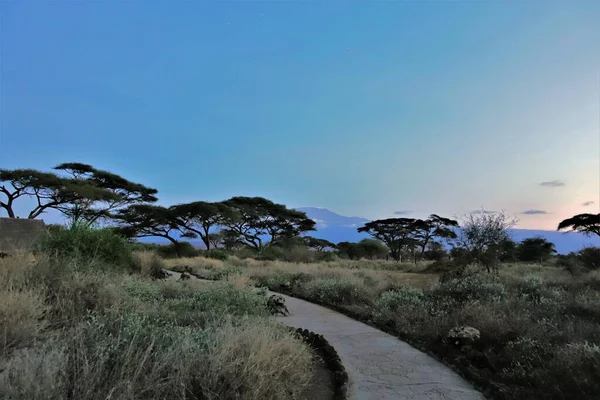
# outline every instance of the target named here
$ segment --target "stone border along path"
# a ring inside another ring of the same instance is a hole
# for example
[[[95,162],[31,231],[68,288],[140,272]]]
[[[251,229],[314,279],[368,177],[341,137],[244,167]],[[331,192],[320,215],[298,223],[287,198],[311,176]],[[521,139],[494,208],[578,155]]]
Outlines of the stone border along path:
[[[288,326],[295,328],[302,328],[322,335],[336,350],[347,372],[349,379],[347,390],[348,399],[355,400],[411,399],[422,400],[484,400],[484,396],[473,388],[469,383],[452,370],[435,359],[393,336],[327,308],[296,298],[281,294],[285,299],[290,315],[285,317],[275,317]],[[173,276],[178,277],[179,273],[166,271]]]

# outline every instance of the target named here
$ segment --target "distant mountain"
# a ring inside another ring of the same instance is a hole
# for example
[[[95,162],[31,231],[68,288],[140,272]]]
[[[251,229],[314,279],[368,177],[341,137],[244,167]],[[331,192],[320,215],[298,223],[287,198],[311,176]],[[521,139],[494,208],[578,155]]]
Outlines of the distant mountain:
[[[337,243],[344,241],[355,242],[370,236],[358,233],[356,229],[370,220],[357,217],[345,217],[323,208],[305,207],[296,209],[306,213],[309,218],[313,219],[317,223],[316,227],[317,231],[309,233],[312,236],[325,239]],[[583,234],[574,232],[564,232],[540,230],[518,229],[512,229],[510,232],[512,239],[519,242],[526,238],[537,237],[542,237],[555,244],[557,251],[561,254],[565,254],[573,251],[577,251],[587,246],[596,246],[600,247],[600,237],[596,236],[587,236]]]
[[[337,243],[344,241],[356,242],[370,236],[357,232],[357,228],[364,225],[370,220],[358,217],[350,217],[342,216],[324,208],[306,207],[296,209],[306,213],[308,217],[315,221],[317,231],[307,233],[311,236],[326,239],[332,242]]]

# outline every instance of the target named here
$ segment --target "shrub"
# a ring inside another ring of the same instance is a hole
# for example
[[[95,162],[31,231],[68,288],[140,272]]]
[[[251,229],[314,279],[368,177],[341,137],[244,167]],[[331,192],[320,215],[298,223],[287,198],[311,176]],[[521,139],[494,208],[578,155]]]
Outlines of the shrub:
[[[107,228],[103,229],[96,229],[80,224],[76,224],[69,228],[64,228],[56,229],[40,240],[38,244],[38,249],[43,252],[62,259],[69,259],[77,262],[81,264],[85,264],[93,262],[99,266],[106,267],[113,269],[134,269],[134,259],[132,250],[126,240]]]
[[[600,269],[600,247],[586,247],[578,252],[577,257],[587,269],[593,270]]]
[[[139,251],[135,253],[135,260],[142,275],[147,276],[153,278],[163,278],[163,271],[165,268],[165,264],[161,258],[154,252],[146,251]]]
[[[177,242],[177,244],[162,245],[157,249],[157,253],[160,257],[165,258],[192,257],[196,257],[201,255],[201,251],[188,242]]]
[[[46,324],[42,318],[47,309],[44,293],[39,290],[16,290],[9,288],[0,288],[0,322],[0,358],[12,349],[30,345],[44,328]]]
[[[336,305],[350,305],[359,303],[369,302],[371,297],[368,291],[362,283],[362,280],[357,278],[353,279],[349,277],[342,277],[338,278],[327,278],[310,281],[304,285],[303,289],[311,298],[324,303]]]
[[[210,250],[205,252],[204,255],[207,258],[216,259],[222,261],[226,261],[229,257],[228,253],[226,251],[219,249],[212,249]]]
[[[508,292],[505,286],[501,283],[488,276],[474,275],[463,278],[453,279],[449,281],[442,283],[430,291],[431,296],[438,304],[447,304],[452,307],[455,304],[460,306],[468,302],[499,302],[506,299]]]
[[[373,314],[373,318],[376,322],[386,324],[401,319],[405,316],[419,316],[425,313],[432,307],[422,290],[416,288],[405,286],[407,287],[399,287],[381,294],[379,298],[375,301]]]

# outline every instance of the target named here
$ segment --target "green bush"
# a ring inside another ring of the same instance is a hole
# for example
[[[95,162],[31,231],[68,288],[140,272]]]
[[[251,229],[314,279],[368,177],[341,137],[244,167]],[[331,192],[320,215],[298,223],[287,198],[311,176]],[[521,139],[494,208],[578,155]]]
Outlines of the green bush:
[[[497,303],[506,299],[508,295],[507,289],[502,283],[495,281],[492,277],[479,275],[475,275],[462,278],[453,279],[440,284],[431,290],[429,293],[433,300],[439,304],[445,304],[449,306],[461,306],[469,302],[493,302]]]
[[[188,242],[178,242],[177,244],[161,245],[156,251],[159,256],[166,259],[170,258],[185,257],[196,257],[201,255],[201,251]]]
[[[225,251],[221,249],[212,249],[203,253],[206,258],[218,259],[216,260],[226,261],[229,257],[228,253]]]
[[[595,270],[600,269],[600,247],[586,247],[578,252],[577,257],[581,262],[584,266],[586,268],[591,270]]]
[[[371,297],[368,291],[359,279],[352,279],[344,277],[340,278],[327,278],[309,281],[305,284],[303,289],[309,294],[309,297],[324,303],[336,305],[348,305],[364,303],[369,301]]]
[[[78,264],[95,264],[98,268],[102,267],[130,269],[135,269],[136,265],[131,247],[125,239],[115,233],[110,228],[97,229],[82,225],[74,225],[69,228],[55,228],[39,241],[38,250],[62,260],[68,259]]]

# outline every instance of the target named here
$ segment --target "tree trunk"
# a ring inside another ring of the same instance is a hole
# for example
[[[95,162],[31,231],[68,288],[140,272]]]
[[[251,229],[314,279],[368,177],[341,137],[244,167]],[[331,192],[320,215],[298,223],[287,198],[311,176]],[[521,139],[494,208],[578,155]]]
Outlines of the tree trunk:
[[[173,245],[177,258],[180,258],[181,256],[179,245],[179,242],[175,239],[167,235],[163,236],[170,241]]]

